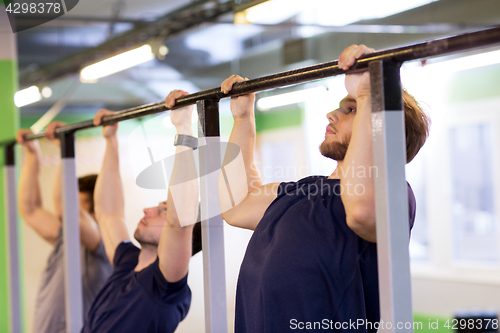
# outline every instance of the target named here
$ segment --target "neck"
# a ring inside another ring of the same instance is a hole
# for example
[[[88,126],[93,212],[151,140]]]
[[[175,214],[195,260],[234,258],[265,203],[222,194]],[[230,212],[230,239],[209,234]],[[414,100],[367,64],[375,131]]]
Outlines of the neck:
[[[337,161],[337,166],[333,173],[327,178],[331,179],[341,179],[343,163],[344,162],[342,159],[341,161]]]
[[[134,271],[140,271],[153,263],[156,259],[158,254],[157,253],[157,246],[152,245],[148,244],[141,244],[141,249],[138,260],[138,263],[135,268]]]

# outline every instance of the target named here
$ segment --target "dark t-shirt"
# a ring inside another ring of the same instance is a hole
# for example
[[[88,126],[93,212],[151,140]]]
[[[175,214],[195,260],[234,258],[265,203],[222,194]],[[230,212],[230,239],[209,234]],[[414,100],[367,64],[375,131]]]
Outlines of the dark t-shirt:
[[[237,286],[235,328],[235,333],[275,333],[296,331],[323,332],[336,330],[335,325],[342,330],[340,325],[361,319],[374,323],[380,321],[379,304],[376,244],[364,240],[358,236],[347,226],[344,207],[340,195],[340,180],[315,176],[305,178],[299,181],[280,184],[277,197],[268,208],[250,240],[241,267]],[[415,198],[408,184],[410,226],[413,225],[415,214]],[[367,332],[365,328],[351,332]]]
[[[114,258],[114,271],[94,301],[85,322],[82,332],[174,332],[180,321],[184,319],[188,312],[191,300],[191,292],[187,284],[187,275],[179,281],[174,283],[167,282],[160,270],[158,257],[154,263],[138,272],[133,271],[137,264],[140,249],[129,242],[123,242],[117,247]]]

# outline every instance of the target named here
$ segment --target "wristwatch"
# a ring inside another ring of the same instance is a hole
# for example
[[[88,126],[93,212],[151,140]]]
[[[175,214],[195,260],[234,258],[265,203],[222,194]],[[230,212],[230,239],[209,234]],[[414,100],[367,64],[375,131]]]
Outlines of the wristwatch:
[[[196,150],[198,146],[198,138],[188,135],[181,134],[177,134],[175,137],[174,142],[174,146],[176,146],[180,145],[190,147],[194,149],[192,150]]]

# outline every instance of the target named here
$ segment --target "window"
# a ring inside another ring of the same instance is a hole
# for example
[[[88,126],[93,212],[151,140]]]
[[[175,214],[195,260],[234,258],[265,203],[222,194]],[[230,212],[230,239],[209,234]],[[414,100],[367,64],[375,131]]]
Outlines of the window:
[[[449,133],[450,137],[451,178],[452,182],[451,200],[453,259],[461,261],[485,261],[494,263],[498,261],[497,234],[495,222],[496,216],[494,200],[493,139],[494,141],[493,126],[490,122],[481,124],[465,125],[451,128]]]

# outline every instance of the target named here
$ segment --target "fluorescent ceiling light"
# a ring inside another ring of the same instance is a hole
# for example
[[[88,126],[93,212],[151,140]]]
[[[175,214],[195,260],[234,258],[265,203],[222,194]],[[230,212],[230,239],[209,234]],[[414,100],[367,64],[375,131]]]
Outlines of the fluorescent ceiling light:
[[[408,62],[403,65],[401,73],[401,80],[406,89],[416,96],[421,96],[425,102],[424,105],[430,105],[436,107],[444,103],[443,95],[441,87],[449,85],[450,81],[457,78],[455,74],[462,71],[500,63],[500,50],[477,54],[448,60],[440,59],[430,59],[423,67],[420,61]],[[439,62],[433,62],[439,60]]]
[[[476,68],[490,65],[500,63],[500,50],[495,50],[497,51],[492,51],[448,60],[436,63],[432,63],[424,66],[424,68],[432,69],[441,73],[445,72],[448,73],[461,71]]]
[[[21,90],[15,93],[14,98],[15,106],[20,107],[40,101],[42,98],[38,87],[36,86],[31,86],[31,87]]]
[[[301,0],[270,0],[250,8],[244,11],[247,21],[256,24],[277,24],[297,15],[297,23],[304,24],[313,24],[331,26],[341,26],[362,20],[368,19],[381,18],[424,5],[437,0],[381,0],[377,1],[357,0],[353,0],[344,2],[328,0],[308,0],[306,3]]]
[[[159,54],[163,56],[167,55],[169,51],[168,47],[164,45],[161,45],[159,48]]]
[[[322,86],[317,86],[319,87],[310,88],[272,96],[262,98],[257,101],[257,108],[262,111],[269,110],[269,109],[292,104],[303,102],[315,98],[317,98],[318,94],[326,92],[326,88]]]
[[[300,0],[270,0],[245,10],[246,18],[247,22],[262,24],[276,24],[286,20],[298,14],[302,10],[304,9],[304,2]]]
[[[147,44],[143,46],[126,52],[107,59],[86,67],[82,70],[80,75],[82,80],[87,81],[94,81],[98,79],[121,71],[151,60],[155,58],[152,52],[151,46]]]
[[[348,2],[343,2],[327,0],[308,0],[311,2],[310,9],[301,11],[297,19],[298,23],[305,24],[316,24],[328,26],[342,26],[363,20],[381,18],[389,16],[434,2],[435,0],[382,0],[376,1],[356,0],[352,0]]]
[[[44,98],[50,98],[52,95],[52,89],[50,87],[46,86],[42,89],[41,93]]]
[[[210,27],[200,30],[188,35],[185,40],[185,44],[189,49],[206,51],[210,56],[208,60],[212,65],[224,62],[231,61],[236,58],[240,57],[243,53],[243,40],[257,35],[262,32],[265,28],[251,25],[242,25],[229,27],[225,24],[217,24]]]

